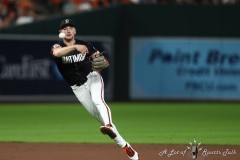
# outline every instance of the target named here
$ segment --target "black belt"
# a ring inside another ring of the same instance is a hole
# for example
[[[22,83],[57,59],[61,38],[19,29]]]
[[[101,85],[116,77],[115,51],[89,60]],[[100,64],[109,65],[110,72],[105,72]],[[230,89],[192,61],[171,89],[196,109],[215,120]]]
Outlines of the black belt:
[[[87,77],[85,77],[85,78],[81,80],[81,81],[76,84],[76,86],[80,86],[84,84],[87,80]]]

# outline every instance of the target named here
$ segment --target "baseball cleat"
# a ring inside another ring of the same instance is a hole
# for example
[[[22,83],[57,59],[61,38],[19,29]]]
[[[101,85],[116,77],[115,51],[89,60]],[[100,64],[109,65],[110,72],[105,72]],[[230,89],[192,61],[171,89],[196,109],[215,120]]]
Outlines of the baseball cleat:
[[[110,126],[112,125],[107,125],[105,126],[101,126],[100,128],[100,132],[101,130],[102,134],[107,135],[112,139],[113,139],[117,136],[114,132],[112,127]]]
[[[126,153],[128,156],[130,160],[139,160],[138,153],[131,147],[129,143],[127,143],[125,147],[122,148],[125,153],[126,151]]]

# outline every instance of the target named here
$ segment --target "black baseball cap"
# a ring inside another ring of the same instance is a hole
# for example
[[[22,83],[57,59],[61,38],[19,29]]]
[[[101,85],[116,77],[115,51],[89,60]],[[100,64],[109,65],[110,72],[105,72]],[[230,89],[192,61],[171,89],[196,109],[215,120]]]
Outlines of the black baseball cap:
[[[74,20],[69,19],[65,19],[63,20],[62,20],[60,24],[60,28],[58,29],[61,29],[67,26],[70,26],[75,27],[75,25],[73,21]]]

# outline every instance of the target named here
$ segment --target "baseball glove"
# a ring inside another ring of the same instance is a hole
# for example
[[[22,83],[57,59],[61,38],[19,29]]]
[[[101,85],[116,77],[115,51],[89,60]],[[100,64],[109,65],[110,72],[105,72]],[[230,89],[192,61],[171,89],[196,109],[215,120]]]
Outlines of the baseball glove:
[[[108,67],[109,65],[109,63],[107,59],[100,53],[99,54],[95,54],[92,58],[92,69],[95,71],[101,71],[103,69]]]

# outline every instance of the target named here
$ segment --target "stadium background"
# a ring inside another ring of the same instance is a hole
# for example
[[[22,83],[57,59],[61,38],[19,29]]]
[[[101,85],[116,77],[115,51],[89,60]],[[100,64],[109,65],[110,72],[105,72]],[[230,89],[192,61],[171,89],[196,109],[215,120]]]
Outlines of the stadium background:
[[[106,99],[112,109],[114,118],[122,133],[131,143],[135,143],[140,150],[140,144],[154,144],[154,149],[142,152],[144,158],[154,156],[155,159],[168,158],[159,156],[158,153],[164,149],[163,144],[180,144],[185,147],[195,139],[206,145],[218,145],[212,150],[225,150],[229,148],[236,150],[236,154],[228,155],[228,159],[239,159],[240,130],[239,125],[239,98],[240,94],[239,81],[239,50],[240,24],[238,20],[240,6],[236,5],[145,5],[119,5],[82,13],[64,16],[55,16],[33,23],[8,28],[0,30],[0,40],[1,48],[0,63],[1,67],[0,80],[1,119],[0,142],[24,142],[105,143],[112,143],[100,135],[97,130],[98,126],[80,107],[68,86],[60,77],[53,63],[49,52],[52,44],[58,40],[58,26],[61,19],[66,18],[73,19],[77,25],[79,38],[91,41],[101,50],[106,50],[112,66],[103,73],[106,84]],[[188,74],[183,78],[177,74],[176,68],[183,66],[196,69],[203,67],[210,72],[220,66],[229,71],[224,74],[207,74],[203,71],[198,74]],[[201,56],[207,57],[212,49],[217,51],[223,57],[217,57],[216,64],[202,62],[205,58],[198,58],[197,63],[190,57],[197,50]],[[161,61],[152,65],[139,50],[139,40],[142,45],[149,55],[155,53]],[[185,59],[171,58],[182,54],[171,50],[171,45],[176,49],[183,50],[182,55],[189,57]],[[213,155],[212,159],[226,159],[223,155]],[[14,158],[2,151],[4,158]],[[154,52],[156,48],[167,52]],[[173,145],[168,149],[179,148]],[[136,56],[140,63],[134,62]],[[217,86],[222,85],[221,91]],[[167,57],[161,57],[164,53]]]

